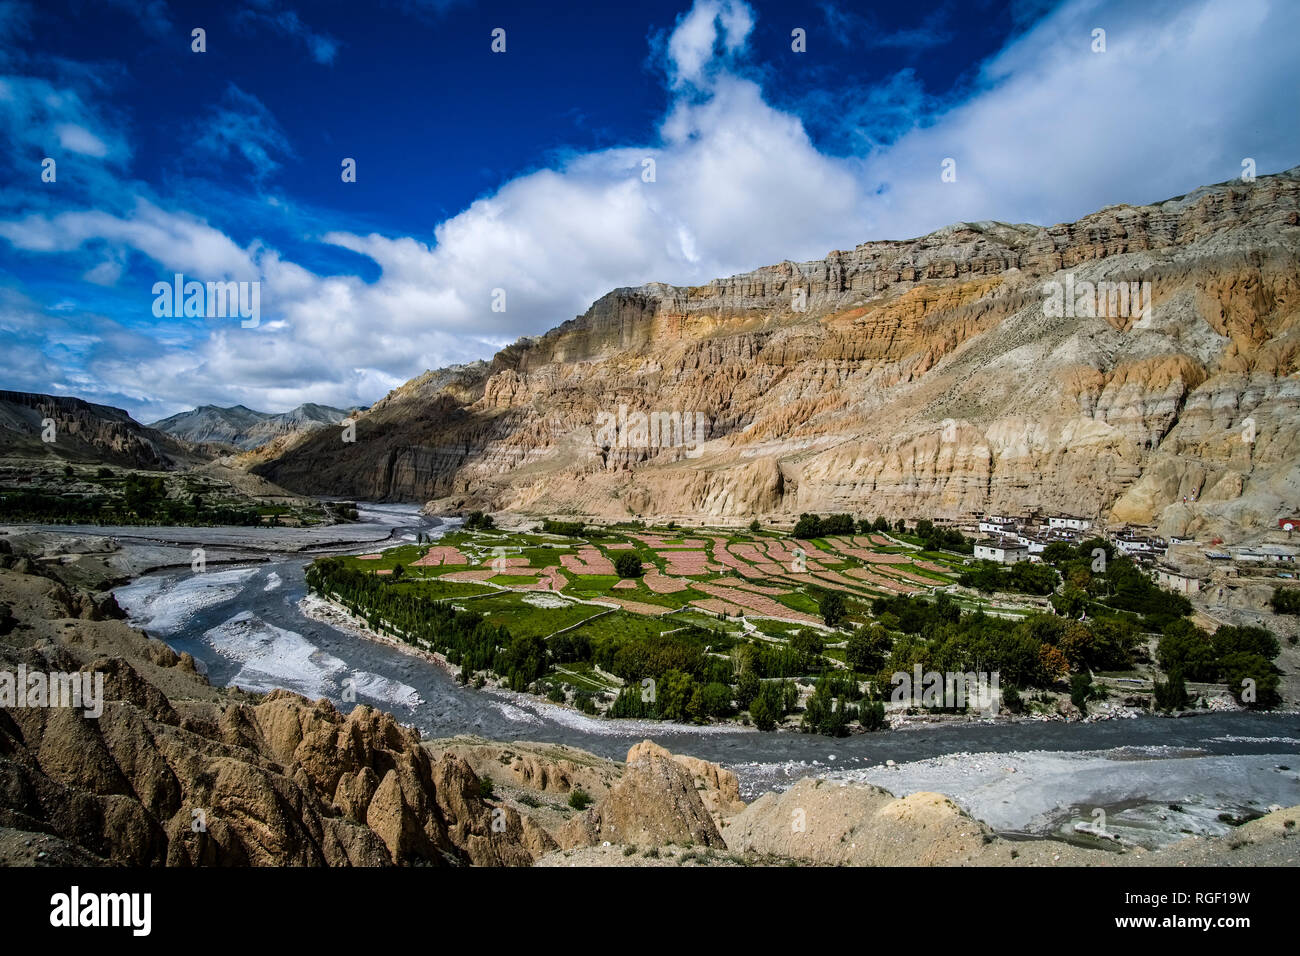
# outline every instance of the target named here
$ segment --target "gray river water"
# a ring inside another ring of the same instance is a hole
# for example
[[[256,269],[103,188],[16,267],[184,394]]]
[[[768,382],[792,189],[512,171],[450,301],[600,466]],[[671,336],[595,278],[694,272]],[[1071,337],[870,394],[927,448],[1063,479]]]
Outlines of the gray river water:
[[[1079,802],[1116,807],[1186,799],[1210,809],[1300,804],[1300,717],[1294,714],[1214,713],[1179,719],[1145,717],[1084,723],[1047,721],[985,722],[927,726],[834,739],[816,735],[591,718],[536,698],[465,688],[432,663],[304,616],[298,605],[306,595],[304,569],[319,553],[375,548],[449,526],[419,515],[412,506],[366,506],[362,523],[339,529],[110,529],[121,541],[138,546],[205,547],[209,568],[197,575],[188,567],[150,572],[115,591],[133,623],[198,660],[214,683],[261,691],[283,686],[312,698],[327,696],[345,711],[355,705],[342,700],[346,680],[356,688],[357,701],[387,710],[432,738],[471,734],[495,740],[526,740],[568,744],[605,757],[621,759],[631,744],[650,737],[672,750],[719,762],[739,773],[746,797],[785,786],[804,775],[833,773],[889,786],[890,774],[900,771],[891,790],[941,789],[986,818],[1004,814],[1007,829],[1043,821]],[[1021,762],[1022,785],[1009,796],[984,780],[988,766],[1013,760]]]

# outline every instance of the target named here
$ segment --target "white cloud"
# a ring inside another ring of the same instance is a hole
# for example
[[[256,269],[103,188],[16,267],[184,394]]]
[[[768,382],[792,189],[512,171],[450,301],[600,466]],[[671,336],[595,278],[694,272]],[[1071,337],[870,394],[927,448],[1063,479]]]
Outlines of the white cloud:
[[[54,127],[54,131],[62,148],[78,153],[103,159],[108,154],[108,147],[101,139],[80,125],[64,123]]]
[[[697,0],[692,9],[678,19],[677,25],[669,38],[667,46],[674,86],[697,85],[705,80],[706,68],[714,64],[715,54],[719,47],[728,56],[742,49],[754,24],[752,10],[741,0]]]
[[[1283,0],[1215,0],[1135,6],[1079,0],[1050,13],[985,65],[973,95],[956,107],[920,118],[902,137],[853,159],[819,152],[799,117],[771,106],[758,85],[735,70],[755,21],[741,0],[698,0],[663,44],[673,98],[652,141],[583,154],[513,180],[437,227],[434,240],[328,231],[319,240],[371,258],[382,272],[377,280],[319,275],[255,242],[243,248],[199,217],[143,200],[127,215],[92,211],[35,214],[0,224],[0,236],[23,250],[66,254],[92,242],[108,245],[110,263],[132,250],[156,262],[163,279],[176,270],[197,278],[261,279],[264,320],[256,330],[218,322],[196,347],[153,346],[124,334],[112,353],[97,354],[91,368],[105,389],[138,396],[154,417],[204,401],[281,410],[305,401],[363,405],[423,369],[487,356],[502,342],[555,327],[613,288],[656,280],[690,285],[788,259],[809,259],[871,239],[907,239],[957,220],[1002,219],[1049,223],[1074,218],[1112,202],[1150,202],[1237,174],[1243,156],[1253,156],[1263,173],[1295,164],[1300,132],[1288,121],[1300,68],[1290,47],[1300,25],[1300,6]],[[893,93],[933,106],[912,80],[885,87],[882,110]],[[1091,53],[1091,29],[1107,28],[1107,53]],[[957,159],[957,183],[941,183],[940,162]],[[490,310],[496,288],[507,290],[507,312]],[[655,182],[640,178],[645,158],[655,159]],[[111,279],[109,262],[91,272]]]

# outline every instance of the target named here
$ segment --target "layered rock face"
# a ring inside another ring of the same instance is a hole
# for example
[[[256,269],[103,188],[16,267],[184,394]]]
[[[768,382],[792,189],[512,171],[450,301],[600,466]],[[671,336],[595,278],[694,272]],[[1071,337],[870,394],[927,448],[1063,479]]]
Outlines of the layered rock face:
[[[807,510],[929,518],[1038,507],[1118,521],[1157,524],[1169,534],[1241,537],[1271,525],[1277,512],[1300,501],[1300,330],[1300,170],[1247,182],[1230,182],[1150,206],[1113,206],[1073,223],[1049,227],[964,222],[911,242],[874,242],[809,263],[785,263],[689,289],[656,284],[610,292],[580,317],[502,350],[490,362],[428,373],[395,391],[358,418],[355,444],[344,443],[331,430],[283,442],[252,462],[255,471],[299,492],[431,502],[433,508],[473,507],[615,519],[637,516],[724,522],[788,520]]]
[[[139,865],[348,865],[433,864],[526,865],[555,844],[511,807],[492,808],[482,799],[479,779],[464,760],[450,755],[431,760],[415,732],[388,715],[362,706],[343,716],[327,701],[312,702],[284,690],[261,696],[210,687],[190,659],[126,626],[112,601],[101,603],[27,571],[26,558],[0,561],[0,592],[5,600],[0,617],[0,672],[98,674],[103,676],[102,714],[88,715],[84,707],[15,706],[9,699],[0,710],[0,848],[37,844],[57,862]]]
[[[84,462],[100,462],[149,470],[167,470],[178,466],[199,464],[213,457],[215,450],[187,442],[139,424],[123,410],[68,397],[0,390],[0,457],[55,458]]]

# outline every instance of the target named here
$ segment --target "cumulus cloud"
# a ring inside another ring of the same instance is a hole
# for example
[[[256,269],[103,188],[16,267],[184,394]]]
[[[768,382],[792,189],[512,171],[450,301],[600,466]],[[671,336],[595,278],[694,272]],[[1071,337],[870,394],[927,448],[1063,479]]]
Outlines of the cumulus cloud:
[[[520,335],[539,333],[579,313],[609,289],[652,280],[695,284],[789,258],[808,259],[870,239],[906,239],[958,220],[1003,219],[1051,224],[1118,201],[1148,202],[1234,176],[1247,155],[1266,173],[1294,164],[1300,132],[1284,122],[1300,72],[1289,40],[1300,27],[1300,8],[1283,0],[1166,2],[1135,7],[1096,0],[1075,0],[1039,17],[987,63],[960,104],[942,106],[910,75],[888,81],[866,99],[884,116],[875,126],[864,113],[855,154],[820,150],[807,131],[817,118],[777,107],[743,68],[755,14],[740,0],[699,0],[658,43],[666,58],[669,106],[648,141],[576,155],[516,178],[436,227],[433,241],[337,229],[321,231],[319,242],[373,260],[379,278],[318,274],[259,242],[241,246],[202,218],[154,197],[120,211],[35,212],[0,223],[0,237],[29,254],[68,254],[102,244],[110,251],[91,280],[109,282],[123,254],[145,256],[164,274],[182,270],[189,278],[261,281],[264,322],[255,330],[211,320],[197,328],[159,327],[149,336],[115,327],[113,345],[91,345],[58,368],[76,371],[102,393],[133,395],[129,408],[156,417],[205,401],[280,410],[307,401],[362,405],[427,368],[480,358]],[[239,155],[257,170],[273,164],[277,140],[267,136]],[[1092,53],[1092,29],[1107,29],[1107,52]],[[956,160],[957,182],[941,182],[941,162]],[[801,104],[808,111],[843,107],[830,99]],[[506,312],[491,309],[498,288],[506,295]],[[103,131],[87,124],[112,150],[123,148]],[[213,144],[234,155],[235,142]]]

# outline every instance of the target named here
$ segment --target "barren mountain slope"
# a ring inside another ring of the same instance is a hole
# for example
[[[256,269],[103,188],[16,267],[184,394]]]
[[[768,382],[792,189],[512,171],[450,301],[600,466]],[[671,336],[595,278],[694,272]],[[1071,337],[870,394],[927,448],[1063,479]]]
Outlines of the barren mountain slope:
[[[1277,512],[1300,502],[1300,330],[1300,168],[1249,183],[1232,181],[1153,205],[1108,207],[1075,223],[1049,227],[962,222],[911,242],[871,242],[808,264],[787,262],[689,289],[656,284],[610,292],[577,319],[500,351],[490,362],[425,373],[357,417],[355,443],[332,428],[274,443],[250,458],[255,471],[298,491],[611,518],[635,515],[730,521],[789,518],[808,510],[918,517],[1037,506],[1161,526],[1166,533],[1241,536],[1271,524]],[[632,431],[626,448],[601,428],[625,410],[704,415],[706,441],[659,447]],[[1101,302],[1101,318],[1079,308],[1051,308],[1051,282],[1073,299],[1087,283],[1150,283],[1148,300]]]
[[[220,443],[248,451],[279,437],[335,424],[347,417],[347,411],[308,402],[287,412],[276,414],[257,411],[238,405],[227,408],[207,405],[152,423],[150,427],[187,441]]]

